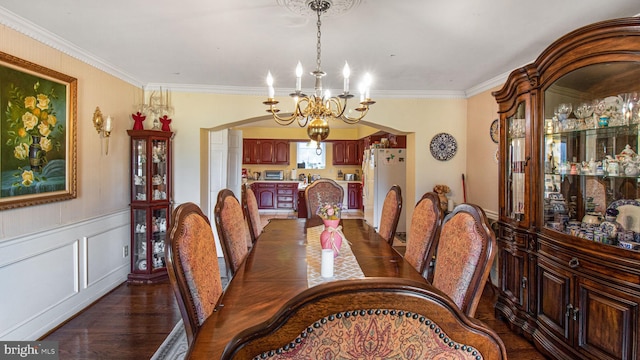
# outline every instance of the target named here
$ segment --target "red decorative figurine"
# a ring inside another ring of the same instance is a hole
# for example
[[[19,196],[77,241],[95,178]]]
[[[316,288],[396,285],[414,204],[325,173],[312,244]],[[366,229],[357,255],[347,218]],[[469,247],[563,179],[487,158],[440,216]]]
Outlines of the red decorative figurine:
[[[146,118],[147,117],[143,115],[139,112],[135,113],[137,114],[132,114],[132,118],[134,119],[134,123],[133,130],[142,130],[144,129],[143,122]]]
[[[159,119],[162,124],[161,130],[163,131],[167,131],[167,132],[171,131],[169,125],[171,122],[173,120],[167,117],[169,116],[165,115],[164,116],[159,118]]]

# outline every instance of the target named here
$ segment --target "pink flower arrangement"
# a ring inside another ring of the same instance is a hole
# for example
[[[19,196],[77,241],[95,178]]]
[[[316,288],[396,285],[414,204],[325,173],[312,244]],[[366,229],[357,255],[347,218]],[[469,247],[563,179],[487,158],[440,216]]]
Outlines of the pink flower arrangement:
[[[341,209],[341,204],[332,204],[326,203],[321,205],[315,213],[325,220],[339,220],[342,208]]]

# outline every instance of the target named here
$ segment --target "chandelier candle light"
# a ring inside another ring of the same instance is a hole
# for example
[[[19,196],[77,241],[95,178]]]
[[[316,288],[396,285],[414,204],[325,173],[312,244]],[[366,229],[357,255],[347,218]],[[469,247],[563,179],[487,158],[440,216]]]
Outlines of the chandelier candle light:
[[[302,66],[299,61],[296,68],[296,84],[295,91],[289,95],[294,98],[295,106],[293,113],[289,117],[276,115],[280,111],[276,106],[279,102],[274,98],[273,77],[269,71],[267,77],[268,99],[262,103],[270,107],[266,111],[273,114],[274,119],[278,124],[286,126],[296,121],[301,128],[307,126],[307,134],[311,140],[317,142],[316,153],[321,154],[320,142],[328,137],[330,131],[328,119],[339,119],[349,124],[358,123],[367,113],[370,105],[376,104],[370,97],[370,90],[371,78],[369,74],[365,75],[364,81],[360,88],[361,92],[359,106],[353,110],[360,112],[357,116],[351,117],[345,113],[347,106],[347,100],[355,96],[349,93],[350,68],[346,62],[343,71],[343,93],[333,98],[328,90],[323,95],[322,78],[326,73],[321,70],[321,14],[325,12],[331,7],[331,2],[324,0],[310,0],[308,4],[309,8],[317,13],[317,45],[316,70],[310,73],[315,77],[314,95],[307,95],[301,92],[301,78],[303,71]]]

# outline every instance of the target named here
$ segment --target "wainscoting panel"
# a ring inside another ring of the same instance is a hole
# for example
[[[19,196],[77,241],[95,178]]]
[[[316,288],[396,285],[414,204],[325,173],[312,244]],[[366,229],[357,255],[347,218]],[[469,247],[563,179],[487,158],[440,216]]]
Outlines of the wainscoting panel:
[[[0,340],[36,340],[126,280],[129,271],[130,251],[125,258],[122,247],[130,245],[130,213],[128,209],[119,212],[50,230],[0,241],[0,288],[2,292],[0,299]]]
[[[7,265],[0,268],[0,287],[3,291],[4,300],[0,317],[0,338],[5,332],[10,332],[45,313],[74,295],[78,293],[78,269],[77,265],[78,251],[78,241],[73,241],[60,247],[46,250]]]
[[[91,261],[85,266],[86,282],[85,287],[90,287],[102,281],[115,272],[119,272],[124,268],[127,273],[130,271],[130,254],[123,258],[123,249],[126,245],[128,248],[127,252],[131,253],[130,244],[130,228],[128,224],[124,224],[127,226],[122,226],[107,229],[103,232],[86,237],[86,259]]]

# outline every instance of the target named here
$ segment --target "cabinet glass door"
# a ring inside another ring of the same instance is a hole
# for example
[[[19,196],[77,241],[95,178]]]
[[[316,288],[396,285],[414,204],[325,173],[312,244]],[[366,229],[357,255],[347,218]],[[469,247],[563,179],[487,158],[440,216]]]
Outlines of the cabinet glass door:
[[[640,171],[640,159],[637,155],[640,118],[638,114],[640,88],[634,76],[640,73],[640,64],[631,61],[587,66],[571,72],[557,80],[544,93],[544,110],[545,122],[543,139],[545,151],[543,178],[544,190],[542,195],[544,227],[556,231],[606,244],[632,249],[640,249],[640,198],[638,183]]]
[[[146,166],[147,156],[147,148],[145,139],[133,139],[132,148],[133,155],[132,178],[132,192],[133,200],[143,201],[147,200],[146,196],[147,192],[146,188],[147,174]]]
[[[506,172],[507,179],[506,184],[506,213],[508,217],[516,221],[524,221],[526,208],[525,199],[525,171],[527,163],[525,134],[526,130],[525,109],[525,102],[520,102],[517,107],[516,113],[506,119],[507,129],[507,143]]]
[[[159,139],[154,139],[151,141],[152,145],[152,153],[151,180],[151,193],[150,195],[152,200],[167,200],[167,141],[169,140]]]

